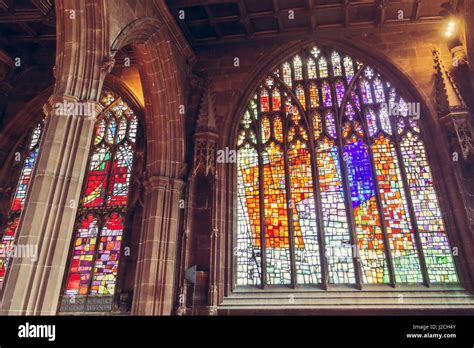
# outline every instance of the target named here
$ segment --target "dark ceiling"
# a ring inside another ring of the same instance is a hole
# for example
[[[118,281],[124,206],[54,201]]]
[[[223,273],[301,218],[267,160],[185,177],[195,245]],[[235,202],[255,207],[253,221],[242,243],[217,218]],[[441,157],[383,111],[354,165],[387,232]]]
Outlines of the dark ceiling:
[[[21,58],[24,66],[41,65],[49,65],[54,64],[54,54],[50,54],[55,51],[55,43],[56,33],[54,8],[51,0],[0,0],[0,48],[6,51],[13,59],[17,57]]]
[[[263,38],[294,36],[339,28],[371,28],[402,24],[415,25],[419,23],[434,22],[440,20],[441,5],[449,0],[166,0],[167,5],[193,48],[205,47],[213,44],[238,42]],[[56,34],[55,27],[54,0],[0,0],[0,48],[5,50],[11,57],[33,57],[37,62],[47,58],[44,52],[54,52]],[[124,56],[133,57],[133,52],[127,52]],[[403,18],[399,19],[400,11],[403,11]],[[184,14],[184,18],[180,18],[180,14]],[[118,58],[124,53],[119,53]]]
[[[234,42],[286,34],[298,35],[304,33],[310,33],[326,28],[345,28],[369,26],[373,27],[404,23],[412,24],[430,21],[435,21],[440,19],[441,4],[448,0],[167,0],[168,5],[187,38],[193,47],[203,46],[212,44]]]

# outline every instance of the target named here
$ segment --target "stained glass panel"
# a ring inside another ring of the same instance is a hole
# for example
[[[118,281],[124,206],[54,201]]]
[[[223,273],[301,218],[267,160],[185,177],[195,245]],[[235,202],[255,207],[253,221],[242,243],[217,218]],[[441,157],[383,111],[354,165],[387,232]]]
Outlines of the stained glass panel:
[[[322,85],[322,90],[323,106],[326,107],[331,107],[332,105],[332,100],[331,89],[328,83],[325,80]]]
[[[328,69],[327,62],[326,58],[322,57],[319,60],[318,64],[319,66],[319,76],[320,78],[324,78],[328,77]]]
[[[272,143],[263,151],[264,205],[266,252],[266,261],[267,277],[266,282],[269,284],[288,284],[291,282],[289,236],[286,195],[284,161],[283,152],[281,146]]]
[[[269,112],[270,110],[269,94],[267,90],[266,89],[262,89],[261,92],[260,100],[261,112]]]
[[[14,245],[16,232],[19,222],[19,218],[13,218],[13,220],[8,221],[6,227],[3,232],[3,234],[0,246],[0,281],[2,281],[6,275],[6,271],[8,267],[12,253]]]
[[[385,101],[385,94],[381,80],[378,78],[376,78],[373,83],[373,86],[375,94],[375,99],[377,103],[384,103]]]
[[[276,88],[275,87],[272,91],[272,110],[275,111],[280,111],[281,105],[281,96],[279,90]]]
[[[266,143],[270,138],[271,131],[270,126],[270,121],[268,117],[263,117],[262,120],[261,129],[262,135],[261,139],[262,143]]]
[[[342,70],[341,59],[339,53],[335,52],[334,51],[331,55],[331,61],[332,63],[334,76],[342,76]]]
[[[274,120],[274,125],[273,130],[275,139],[280,142],[283,142],[283,125],[282,120],[281,118],[277,116]]]
[[[371,89],[370,84],[367,80],[363,79],[360,83],[360,87],[362,96],[362,100],[364,104],[372,104],[373,102],[372,92]]]
[[[434,188],[432,176],[428,162],[425,147],[418,135],[414,135],[409,132],[403,139],[401,145],[401,150],[404,164],[407,175],[408,184],[411,194],[416,218],[430,281],[434,283],[445,283],[458,282],[458,279],[450,246],[442,218],[437,195]]]
[[[95,132],[94,145],[98,145],[101,142],[104,137],[106,128],[106,124],[105,119],[101,119],[96,127]]]
[[[320,136],[322,133],[322,124],[321,117],[318,112],[314,112],[313,115],[312,119],[313,121],[313,125],[314,137],[316,141]]]
[[[354,139],[344,147],[349,183],[352,199],[352,205],[356,228],[358,251],[360,255],[363,280],[364,283],[389,283],[389,276],[385,256],[381,223],[376,203],[374,177],[371,169],[367,146],[360,140]]]
[[[326,247],[326,255],[328,263],[329,275],[329,283],[355,283],[354,267],[352,257],[352,249],[350,241],[349,230],[344,200],[344,190],[342,184],[342,180],[338,148],[329,139],[325,138],[320,144],[317,150],[317,157],[322,206]]]
[[[235,251],[237,258],[237,281],[238,285],[257,285],[261,283],[261,260],[260,237],[261,233],[260,226],[259,170],[258,159],[258,152],[248,145],[238,150],[238,212],[237,235],[237,243]]]
[[[136,116],[132,114],[129,127],[128,136],[129,140],[133,143],[135,143],[136,139],[138,124],[138,120]]]
[[[377,133],[378,129],[377,121],[375,113],[373,109],[371,108],[367,108],[365,113],[366,115],[366,120],[368,128],[369,134],[371,136],[375,135]]]
[[[293,82],[291,75],[291,67],[289,63],[287,62],[285,63],[284,63],[282,67],[283,75],[283,80],[287,86],[288,85],[291,89],[292,87],[292,80]]]
[[[113,213],[107,219],[101,230],[100,237],[98,243],[98,248],[94,266],[93,276],[91,284],[91,295],[113,295],[115,292],[116,281],[118,270],[118,266],[122,241],[124,225],[123,217],[117,213]]]
[[[307,65],[308,73],[308,78],[311,79],[316,79],[317,77],[317,73],[316,64],[314,60],[315,59],[309,58],[308,61]]]
[[[332,138],[336,138],[337,137],[336,126],[336,122],[334,116],[334,115],[331,111],[327,111],[325,115],[325,120],[326,128],[328,133]]]
[[[93,264],[98,233],[99,228],[98,223],[98,218],[91,214],[80,220],[76,232],[72,257],[69,268],[69,274],[66,286],[66,295],[84,295],[89,292],[90,280]]]
[[[405,283],[417,283],[422,282],[422,278],[413,229],[410,219],[398,162],[394,146],[386,137],[380,136],[376,140],[372,147],[378,182],[385,220],[386,230],[391,251],[395,274],[396,282]]]
[[[306,110],[306,104],[305,93],[303,87],[300,85],[299,84],[296,88],[296,95],[300,103],[304,110],[305,108]]]
[[[133,151],[132,146],[128,144],[124,144],[119,147],[115,155],[112,167],[112,174],[110,179],[108,196],[107,199],[107,205],[126,205],[129,191],[131,173],[133,166]]]
[[[319,96],[317,87],[315,83],[310,83],[309,87],[310,103],[312,108],[315,108],[319,106]]]
[[[338,105],[340,107],[345,94],[345,87],[343,82],[339,80],[340,81],[337,81],[335,86]]]
[[[295,240],[295,245],[296,281],[300,284],[314,284],[320,282],[320,255],[318,243],[318,231],[317,227],[315,203],[313,191],[310,153],[305,144],[298,141],[290,147],[288,154],[290,177],[291,204],[293,216]]]
[[[38,146],[29,153],[26,159],[23,167],[15,194],[10,209],[13,212],[18,212],[22,210],[24,206],[25,201],[27,192],[31,181],[31,178],[35,163],[38,156],[39,150]]]
[[[347,79],[347,84],[350,84],[355,74],[354,71],[352,59],[350,57],[346,56],[343,61],[345,71],[345,75]]]
[[[111,154],[107,147],[103,146],[99,148],[92,154],[86,180],[86,188],[82,202],[83,206],[99,206],[103,204],[104,200],[107,177],[110,169],[110,164]]]
[[[108,144],[114,144],[115,140],[115,137],[117,129],[117,123],[114,117],[113,117],[110,112],[110,116],[108,119],[108,123],[106,131],[106,136],[105,138]]]
[[[388,134],[391,135],[392,133],[392,128],[390,120],[388,111],[388,107],[384,106],[381,106],[379,112],[379,118],[382,129]]]
[[[302,61],[300,57],[298,55],[294,57],[293,62],[294,74],[295,80],[302,80],[303,78]]]

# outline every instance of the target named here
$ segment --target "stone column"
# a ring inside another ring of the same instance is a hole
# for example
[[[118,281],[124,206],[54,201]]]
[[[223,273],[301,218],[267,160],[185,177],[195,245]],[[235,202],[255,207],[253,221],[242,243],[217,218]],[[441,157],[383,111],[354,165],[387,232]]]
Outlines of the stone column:
[[[13,258],[4,287],[0,315],[52,315],[56,314],[73,229],[81,190],[82,182],[87,163],[95,117],[101,109],[100,105],[94,101],[80,103],[72,97],[60,96],[52,96],[45,108],[47,119],[45,130],[40,145],[40,154],[37,161],[33,180],[31,184],[26,206],[17,231],[17,246],[29,246],[31,250],[37,250],[37,260],[30,256]],[[82,105],[80,114],[64,114],[64,108],[57,106],[69,104]]]
[[[148,179],[145,200],[145,207],[143,225],[139,248],[132,314],[137,315],[170,315],[173,307],[175,264],[177,249],[177,241],[179,221],[181,192],[185,183],[181,180],[160,176],[153,176]]]
[[[110,55],[108,40],[108,28],[104,25],[107,12],[104,1],[82,0],[63,0],[56,2],[57,34],[56,66],[54,70],[56,81],[53,94],[46,106],[45,111],[47,118],[40,145],[40,153],[36,163],[20,224],[17,230],[17,245],[27,245],[37,248],[37,260],[24,257],[13,257],[5,282],[1,302],[0,315],[52,315],[56,314],[76,216],[84,174],[87,163],[95,119],[101,108],[98,101],[105,76],[113,66],[114,61]]]

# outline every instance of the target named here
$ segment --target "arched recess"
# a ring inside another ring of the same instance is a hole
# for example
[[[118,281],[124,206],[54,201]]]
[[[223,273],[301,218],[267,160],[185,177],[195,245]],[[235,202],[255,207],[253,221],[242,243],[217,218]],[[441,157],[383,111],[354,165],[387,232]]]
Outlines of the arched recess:
[[[180,105],[184,106],[184,100],[183,84],[185,72],[181,70],[179,65],[181,61],[179,53],[168,37],[167,28],[158,20],[154,18],[141,18],[130,23],[122,30],[114,41],[110,50],[114,53],[128,45],[132,46],[137,56],[144,94],[145,102],[146,123],[149,134],[148,142],[153,144],[149,149],[147,170],[149,175],[156,175],[174,178],[182,178],[185,148],[184,133],[184,112],[180,110]]]
[[[0,226],[4,226],[4,219],[9,210],[11,197],[15,190],[23,163],[18,157],[17,153],[22,155],[31,135],[31,132],[36,125],[44,120],[43,106],[47,101],[54,87],[50,86],[21,108],[6,126],[0,134],[0,160],[3,164],[0,170]]]
[[[133,314],[171,315],[174,292],[174,279],[175,275],[177,234],[180,218],[179,202],[184,184],[183,179],[186,170],[185,157],[185,112],[184,89],[187,69],[186,62],[193,59],[188,47],[181,46],[172,39],[168,26],[156,19],[142,18],[127,25],[113,42],[112,49],[116,51],[126,45],[131,45],[136,55],[144,93],[145,107],[145,125],[147,132],[146,189],[144,214],[145,218],[141,235],[138,256],[138,265],[132,310]]]
[[[134,282],[134,272],[136,265],[136,250],[140,234],[140,228],[142,219],[143,185],[144,162],[146,150],[144,122],[144,105],[129,87],[121,80],[113,75],[108,75],[104,82],[104,89],[113,93],[118,96],[130,106],[139,120],[137,132],[141,136],[136,140],[135,151],[135,163],[132,177],[134,181],[131,185],[131,190],[129,198],[131,203],[127,213],[127,232],[125,236],[125,244],[135,248],[131,256],[124,261],[124,265],[120,269],[121,276],[119,286],[120,290],[124,289],[123,293],[132,293]],[[43,112],[43,106],[47,101],[53,88],[52,85],[22,108],[6,127],[4,137],[1,137],[2,145],[6,152],[6,158],[5,162],[13,165],[5,165],[0,173],[0,186],[2,190],[0,194],[2,209],[5,204],[5,208],[0,211],[0,238],[4,232],[5,222],[2,218],[8,212],[13,194],[19,179],[19,172],[24,164],[23,160],[17,164],[15,158],[18,153],[23,153],[23,148],[28,145],[32,130],[39,122],[48,121]],[[132,298],[117,299],[117,305],[122,300],[120,311],[130,309],[130,303],[126,302]],[[18,231],[16,231],[15,241],[18,237]],[[41,144],[38,150],[41,154]],[[41,133],[40,140],[44,136]],[[73,234],[73,230],[68,232]]]
[[[316,43],[342,52],[372,66],[397,88],[403,86],[401,90],[404,97],[420,103],[422,117],[421,126],[425,135],[426,148],[432,169],[433,179],[440,202],[441,209],[449,236],[451,244],[455,246],[463,246],[462,240],[469,240],[465,230],[455,233],[466,226],[462,214],[455,214],[454,219],[452,213],[455,206],[451,195],[457,195],[453,181],[446,183],[446,179],[452,172],[452,168],[450,168],[446,142],[437,122],[434,111],[434,106],[428,102],[421,89],[417,88],[416,83],[393,65],[390,58],[377,54],[368,54],[355,47],[355,45],[345,42],[337,42],[326,40],[320,40]],[[225,271],[221,273],[220,278],[225,288],[225,292],[220,294],[220,300],[227,296],[231,296],[235,281],[235,261],[231,252],[235,246],[236,216],[236,202],[237,188],[236,166],[228,165],[222,172],[220,184],[224,198],[229,206],[220,213],[226,217],[222,223],[223,230],[234,232],[226,234],[226,240],[221,246],[226,252],[225,265]],[[256,68],[254,77],[239,102],[226,120],[226,125],[225,129],[229,130],[222,142],[222,148],[228,147],[234,148],[238,133],[239,123],[247,105],[259,84],[284,61],[293,56],[301,49],[308,46],[313,42],[306,41],[284,46],[276,55]],[[471,284],[468,265],[469,261],[468,247],[462,251],[462,257],[456,258],[458,272],[464,286],[469,289]],[[438,146],[433,146],[435,138]],[[305,97],[307,102],[309,97],[307,93]],[[300,112],[304,105],[299,105]],[[293,94],[293,99],[299,99]],[[338,96],[332,95],[334,99]]]

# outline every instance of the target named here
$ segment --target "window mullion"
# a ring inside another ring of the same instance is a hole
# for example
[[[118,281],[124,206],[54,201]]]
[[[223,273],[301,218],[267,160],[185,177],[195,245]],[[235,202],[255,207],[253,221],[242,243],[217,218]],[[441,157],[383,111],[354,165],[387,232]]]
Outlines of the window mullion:
[[[295,235],[294,232],[293,209],[294,204],[292,200],[291,194],[290,175],[289,168],[288,149],[289,146],[287,137],[288,135],[287,127],[288,119],[287,120],[288,115],[286,115],[284,119],[283,126],[283,149],[284,161],[285,183],[285,189],[287,210],[288,224],[289,240],[290,254],[291,276],[291,284],[294,289],[296,286],[296,274],[295,251],[294,239]]]
[[[264,192],[264,178],[263,151],[263,147],[261,139],[261,125],[254,114],[250,107],[249,110],[250,113],[254,122],[257,142],[258,164],[259,169],[258,173],[259,187],[259,199],[260,221],[260,236],[261,258],[261,288],[264,289],[266,284],[266,236],[265,215]],[[260,96],[260,92],[258,89],[257,96],[257,113],[259,113],[261,109]]]
[[[323,289],[327,291],[329,280],[329,275],[328,262],[326,254],[326,243],[324,223],[324,218],[322,205],[321,188],[319,180],[318,166],[317,151],[314,136],[314,132],[311,113],[311,103],[309,89],[309,81],[307,67],[308,56],[303,56],[303,75],[305,87],[304,86],[306,106],[306,111],[303,116],[306,120],[309,142],[310,160],[312,177],[313,191],[313,196],[317,214],[316,219],[318,231],[318,240],[320,256],[321,270],[321,280]]]
[[[348,226],[350,231],[349,235],[351,242],[354,268],[354,272],[356,283],[356,287],[361,290],[362,288],[362,272],[359,255],[357,249],[357,237],[354,213],[352,205],[352,199],[350,185],[348,181],[348,171],[343,156],[344,152],[343,135],[341,129],[341,122],[347,98],[361,73],[361,71],[358,71],[353,78],[350,85],[348,86],[344,97],[341,102],[341,108],[338,108],[337,94],[334,89],[334,77],[333,73],[332,60],[328,61],[328,73],[332,81],[330,84],[331,95],[333,102],[335,114],[337,142],[339,148],[338,153],[338,158],[341,170],[341,179],[344,191],[344,201],[346,212],[349,222]],[[321,112],[321,117],[323,117],[323,113]],[[325,120],[321,119],[321,123]]]

